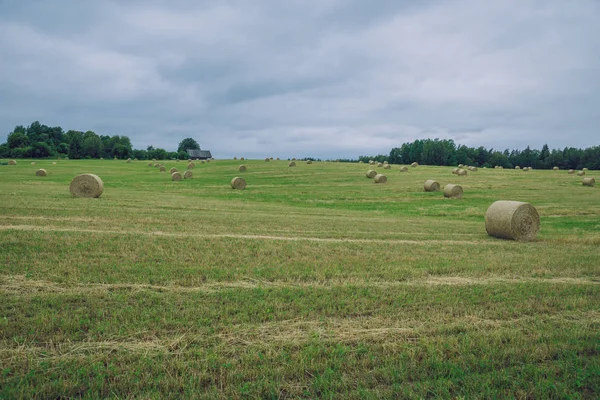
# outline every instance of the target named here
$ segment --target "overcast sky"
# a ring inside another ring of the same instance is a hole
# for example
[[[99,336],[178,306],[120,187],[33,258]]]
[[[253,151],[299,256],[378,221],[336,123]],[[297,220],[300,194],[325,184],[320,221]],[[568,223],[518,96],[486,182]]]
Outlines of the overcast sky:
[[[389,152],[391,148],[419,138],[450,138],[464,145],[503,148],[585,146],[600,145],[600,0],[401,1],[397,0],[274,0],[218,1],[0,0],[0,143],[16,125],[27,125],[38,119],[42,124],[111,135],[128,135],[137,149],[152,145],[174,151],[182,138],[192,137],[217,157],[311,156],[337,158]]]

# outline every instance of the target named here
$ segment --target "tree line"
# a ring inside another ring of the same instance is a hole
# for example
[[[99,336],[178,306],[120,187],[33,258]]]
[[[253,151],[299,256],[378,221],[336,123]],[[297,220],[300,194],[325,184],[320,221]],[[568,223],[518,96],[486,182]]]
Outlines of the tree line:
[[[550,150],[547,144],[543,144],[542,150],[532,149],[528,146],[523,150],[503,150],[487,149],[482,146],[477,148],[461,145],[457,146],[453,140],[425,139],[405,143],[398,147],[393,148],[388,155],[366,156],[360,156],[359,160],[365,162],[372,160],[380,162],[387,161],[394,164],[408,164],[415,162],[424,165],[453,166],[460,164],[482,167],[490,167],[501,166],[505,168],[513,168],[517,166],[526,167],[532,167],[538,169],[550,169],[556,166],[562,169],[578,169],[585,168],[600,170],[600,146],[595,146],[582,149],[571,147]]]
[[[46,158],[67,157],[71,159],[102,158],[116,158],[120,159],[135,158],[142,160],[147,159],[189,159],[186,149],[200,149],[198,144],[193,138],[186,138],[180,143],[176,152],[170,152],[161,148],[155,148],[151,145],[144,149],[134,149],[129,138],[122,135],[100,135],[92,131],[85,132],[73,130],[64,131],[61,127],[49,127],[36,121],[27,127],[20,125],[15,127],[13,131],[8,135],[6,143],[0,145],[0,158]]]

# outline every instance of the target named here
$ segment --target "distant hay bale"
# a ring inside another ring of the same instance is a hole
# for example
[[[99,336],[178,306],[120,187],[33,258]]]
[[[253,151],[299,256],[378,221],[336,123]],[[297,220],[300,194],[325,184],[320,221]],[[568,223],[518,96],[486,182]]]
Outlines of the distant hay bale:
[[[56,165],[56,162],[52,162],[52,165]]]
[[[267,159],[266,157],[264,161],[266,162],[270,162],[270,160],[267,156]]]
[[[584,176],[586,172],[582,170],[582,171],[577,172],[577,175],[580,176]]]
[[[309,160],[305,163],[308,164],[312,164],[312,160]]]
[[[474,172],[478,171],[478,168],[474,166],[472,166],[468,168],[468,170]]]
[[[240,165],[238,169],[240,173],[241,172],[245,172],[247,168],[245,165]]]
[[[371,179],[375,177],[377,174],[378,173],[374,170],[368,170],[365,175],[366,177]]]
[[[170,169],[169,171],[172,175],[172,173],[177,172],[178,172],[177,168],[173,168],[175,167],[171,168]]]
[[[361,160],[357,163],[362,164],[364,162]]]
[[[155,162],[154,164],[153,162],[153,166],[156,167],[160,167],[160,164]]]
[[[595,179],[591,177],[585,177],[587,178],[583,178],[582,183],[585,186],[589,186],[591,187],[595,185]]]
[[[97,175],[91,174],[80,174],[73,179],[70,184],[69,189],[73,197],[77,197],[96,198],[101,196],[103,192],[103,182]]]
[[[445,197],[448,198],[462,198],[463,192],[462,186],[454,184],[447,184],[444,188],[443,192]]]
[[[148,163],[148,167],[153,167],[153,163]]]
[[[462,168],[465,166],[463,164],[459,164],[458,167],[458,168]]]
[[[378,169],[379,168],[383,167],[383,163],[379,162],[377,164]]]
[[[201,164],[205,164],[206,163],[203,159],[201,162]]]
[[[293,161],[292,161],[288,163],[288,167],[296,167],[296,163]]]
[[[279,161],[281,159],[278,157],[275,159]]]
[[[374,178],[374,183],[380,184],[384,184],[387,182],[387,178],[385,175],[381,174],[376,174]]]
[[[101,156],[100,160],[104,160],[103,156],[102,158]]]
[[[571,169],[569,169],[568,172],[568,174],[575,174],[575,170]]]
[[[37,163],[35,162],[31,162],[31,165],[35,165]]]
[[[501,169],[505,168],[502,166],[497,167],[500,169]]]
[[[296,161],[296,158],[292,158],[292,161]]]
[[[540,227],[540,220],[538,212],[531,204],[517,201],[504,201],[500,200],[493,203],[486,212],[485,217],[485,225],[488,235],[499,238],[521,241],[529,241],[534,239]]]
[[[517,170],[521,169],[520,166],[516,165],[518,166],[515,166],[515,170]]]
[[[528,172],[530,169],[530,167],[526,167],[522,168],[522,171]]]
[[[457,172],[457,175],[462,176],[466,176],[468,174],[467,170],[463,169],[459,169]]]
[[[391,165],[389,164],[384,164],[384,167],[383,168],[387,170],[391,169]]]
[[[376,162],[373,160],[369,160],[369,164],[372,165]]]
[[[388,164],[388,161],[384,161],[383,164]]]
[[[453,174],[457,175],[459,170],[460,170],[459,168],[455,168],[452,170],[452,174]]]
[[[559,167],[555,166],[553,168],[554,171],[558,171],[559,169]]]
[[[242,178],[238,177],[234,177],[231,182],[231,187],[234,189],[241,190],[245,189],[246,185],[246,181]]]
[[[417,162],[413,162],[412,164],[411,162],[411,167],[414,167],[412,168],[418,167],[419,164]]]
[[[162,166],[161,165],[159,169],[160,171],[161,172],[166,172],[166,167]]]
[[[132,162],[131,158],[129,158],[125,161],[128,163],[131,163]]]
[[[35,174],[37,176],[47,176],[47,171],[44,169],[38,169]],[[587,177],[586,179],[588,179]]]
[[[408,172],[408,167],[404,166],[403,165],[400,169],[400,172]]]
[[[206,162],[206,163],[210,163],[211,161],[211,159],[207,159]]]
[[[193,176],[193,174],[191,170],[187,170],[183,175],[183,178],[186,179],[191,179]]]
[[[588,168],[584,168],[581,170],[587,172],[588,170]]]
[[[189,164],[188,162],[187,169],[191,169],[195,168],[195,164],[192,162],[190,162]]]
[[[424,186],[424,190],[427,192],[438,192],[440,189],[440,185],[437,181],[433,180],[430,179],[430,180],[425,181]]]
[[[182,179],[182,174],[179,172],[175,172],[171,174],[172,180],[173,181],[181,181]]]
[[[69,160],[69,157],[64,157],[65,160]]]

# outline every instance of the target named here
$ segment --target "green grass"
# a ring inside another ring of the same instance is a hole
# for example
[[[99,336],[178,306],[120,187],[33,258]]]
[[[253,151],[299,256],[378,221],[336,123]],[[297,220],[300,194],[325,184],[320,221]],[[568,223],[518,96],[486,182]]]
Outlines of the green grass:
[[[58,160],[56,166],[45,160],[19,160],[16,166],[0,165],[0,398],[140,398],[598,398],[600,388],[600,187],[582,187],[580,178],[561,171],[524,171],[483,169],[463,177],[452,176],[450,167],[418,167],[401,174],[397,166],[385,172],[389,183],[380,186],[365,178],[366,164],[316,163],[289,168],[286,161],[243,161],[249,171],[238,173],[239,161],[225,160],[196,165],[193,180],[174,182],[146,162]],[[535,242],[521,243],[490,238],[485,232],[484,213],[491,203],[500,199],[531,202],[541,215],[541,230]],[[100,199],[72,199],[67,188],[75,174],[92,172],[104,179],[105,191]],[[441,193],[424,193],[425,179],[463,185],[464,199],[445,199]],[[228,184],[234,176],[243,176],[249,185],[245,191],[233,191]],[[164,166],[184,169],[187,163],[168,161]],[[47,168],[48,177],[35,177],[36,168]]]

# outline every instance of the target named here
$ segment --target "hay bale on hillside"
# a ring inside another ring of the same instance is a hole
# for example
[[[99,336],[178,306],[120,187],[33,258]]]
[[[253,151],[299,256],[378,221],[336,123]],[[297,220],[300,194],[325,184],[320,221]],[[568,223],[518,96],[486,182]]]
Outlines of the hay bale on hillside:
[[[447,184],[444,188],[443,192],[445,197],[448,198],[462,198],[463,192],[462,186],[454,184]]]
[[[568,174],[575,174],[575,170],[571,169],[569,169],[568,172]]]
[[[169,171],[172,175],[172,173],[177,172],[178,172],[177,168],[173,168],[175,167],[171,168],[170,169]]]
[[[240,165],[238,169],[240,173],[241,172],[245,172],[247,168],[245,165]]]
[[[131,163],[132,162],[131,158],[129,158],[125,161],[128,163]]]
[[[459,169],[457,172],[457,175],[462,176],[466,176],[468,174],[467,170],[463,169]]]
[[[408,172],[408,167],[404,166],[403,165],[400,169],[400,172]]]
[[[380,184],[384,184],[387,182],[387,178],[385,175],[381,174],[376,174],[374,178],[374,183]]]
[[[383,163],[379,162],[378,161],[377,166],[378,168],[382,168],[383,167]]]
[[[305,163],[308,164],[312,164],[312,160],[309,160]]]
[[[438,182],[430,179],[430,180],[425,181],[424,186],[424,190],[427,192],[437,192],[440,190],[440,186]]]
[[[412,164],[411,162],[411,167],[414,167],[412,168],[418,167],[419,164],[417,162],[413,162]]]
[[[242,178],[238,177],[234,177],[231,182],[231,187],[234,189],[241,190],[245,189],[246,185],[246,181]]]
[[[373,160],[369,160],[369,164],[372,165],[376,162]]]
[[[375,177],[377,174],[378,173],[374,170],[368,170],[365,175],[366,177],[371,179]]]
[[[288,163],[288,167],[296,167],[296,163],[293,161],[292,161]]]
[[[17,165],[17,161],[15,160],[9,160],[8,163],[8,165]]]
[[[161,165],[159,169],[160,172],[166,172],[166,167],[165,167]]]
[[[577,172],[577,175],[580,176],[584,176],[586,172],[582,170],[582,171]]]
[[[44,169],[38,169],[35,174],[37,176],[47,176],[47,171]]]
[[[296,161],[296,158],[292,158],[292,161]]]
[[[497,168],[502,169],[503,169],[503,166],[500,166]]]
[[[391,169],[391,165],[389,164],[384,164],[384,167],[383,168],[387,170]]]
[[[488,235],[499,238],[523,241],[533,240],[540,228],[540,220],[538,212],[531,204],[517,201],[495,201],[488,209],[485,215],[485,225]]]
[[[585,186],[589,186],[591,187],[595,185],[595,179],[591,177],[585,177],[587,178],[583,178],[582,183]]]
[[[553,167],[553,171],[558,171],[559,169],[559,167],[555,166]]]
[[[186,179],[191,179],[193,176],[193,174],[191,170],[186,170],[184,174],[183,173],[183,178]]]
[[[171,174],[171,177],[172,181],[181,181],[182,179],[182,174],[179,172],[175,172]]]
[[[80,174],[73,179],[70,184],[69,189],[73,197],[77,197],[94,198],[100,197],[103,192],[103,182],[97,175],[91,174]]]
[[[459,170],[460,170],[459,168],[455,168],[452,170],[452,174],[453,174],[457,175]]]
[[[189,164],[188,162],[187,169],[191,169],[195,168],[195,164],[192,162],[190,162]]]

